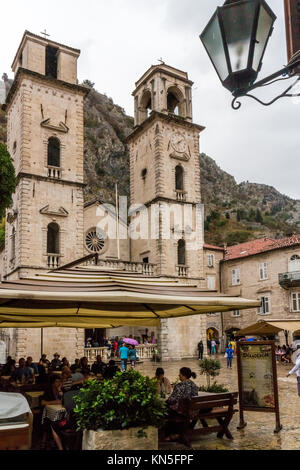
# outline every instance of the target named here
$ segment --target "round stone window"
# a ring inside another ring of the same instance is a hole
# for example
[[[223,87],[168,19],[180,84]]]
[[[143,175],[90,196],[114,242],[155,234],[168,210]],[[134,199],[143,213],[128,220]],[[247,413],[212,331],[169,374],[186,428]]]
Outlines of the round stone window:
[[[95,228],[93,228],[88,231],[85,238],[85,243],[86,247],[90,252],[95,253],[99,253],[104,251],[106,243],[106,234],[100,230]]]

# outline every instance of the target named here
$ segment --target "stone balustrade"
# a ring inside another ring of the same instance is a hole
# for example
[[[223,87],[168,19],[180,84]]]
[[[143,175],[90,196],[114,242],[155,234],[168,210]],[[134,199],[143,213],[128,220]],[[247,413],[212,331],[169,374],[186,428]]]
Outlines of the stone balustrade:
[[[48,166],[48,177],[51,178],[57,179],[61,179],[61,168],[58,167]]]
[[[185,202],[186,200],[186,194],[188,194],[184,191],[180,190],[176,190],[176,197],[177,201],[181,202]]]
[[[123,271],[129,273],[141,274],[141,275],[150,277],[156,275],[156,269],[157,265],[148,263],[136,262],[130,262],[118,260],[112,260],[108,259],[104,260],[100,259],[99,258],[97,266],[106,270],[110,270]],[[91,259],[86,262],[86,266],[90,266],[95,265],[95,260]]]
[[[55,269],[59,267],[60,265],[60,255],[58,254],[47,254],[47,264],[50,269]]]
[[[104,363],[110,361],[110,356],[109,351],[107,347],[98,347],[96,348],[84,348],[84,354],[88,359],[89,365],[96,361],[96,356],[100,355]],[[151,361],[155,350],[157,350],[157,344],[144,344],[136,347],[137,353],[140,360],[145,361]],[[112,358],[115,359],[117,358]]]
[[[180,265],[179,265],[175,268],[177,268],[177,273],[178,277],[188,277],[188,271],[189,267],[188,266]]]

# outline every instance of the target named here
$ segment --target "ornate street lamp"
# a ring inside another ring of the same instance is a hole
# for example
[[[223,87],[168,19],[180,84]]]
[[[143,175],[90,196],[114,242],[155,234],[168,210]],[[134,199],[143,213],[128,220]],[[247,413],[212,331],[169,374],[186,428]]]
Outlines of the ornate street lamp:
[[[265,0],[227,0],[223,6],[218,8],[200,36],[202,42],[224,87],[231,91],[234,97],[232,104],[234,109],[238,109],[242,104],[236,100],[242,96],[250,96],[265,105],[269,105],[281,97],[286,96],[295,96],[288,93],[294,84],[289,87],[285,92],[267,104],[248,93],[253,89],[273,83],[278,77],[282,76],[286,79],[297,74],[297,67],[300,63],[300,59],[291,62],[288,66],[263,80],[255,82],[262,67],[262,62],[267,45],[272,32],[276,16]]]

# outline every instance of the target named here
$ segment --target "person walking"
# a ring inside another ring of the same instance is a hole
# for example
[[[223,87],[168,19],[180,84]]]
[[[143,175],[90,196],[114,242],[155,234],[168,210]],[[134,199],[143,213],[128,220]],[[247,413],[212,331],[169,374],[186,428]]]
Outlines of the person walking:
[[[128,347],[126,347],[125,343],[123,343],[119,350],[121,362],[121,365],[122,371],[126,371],[127,369],[127,363],[129,350]]]
[[[216,341],[213,339],[211,342],[211,354],[214,355],[216,354]]]
[[[211,341],[209,338],[207,341],[207,346],[208,352],[211,356]]]
[[[204,349],[203,341],[201,340],[200,340],[197,346],[198,350],[198,359],[201,360],[203,359],[203,355]]]
[[[296,363],[293,369],[288,373],[287,377],[289,377],[295,373],[296,371],[297,379],[298,395],[300,398],[300,345],[297,346],[296,354],[297,356]]]
[[[130,362],[130,364],[132,369],[135,369],[136,365],[137,356],[137,352],[135,346],[130,344],[128,354],[128,358]]]
[[[230,343],[226,349],[227,364],[227,368],[232,368],[233,351],[231,344]]]

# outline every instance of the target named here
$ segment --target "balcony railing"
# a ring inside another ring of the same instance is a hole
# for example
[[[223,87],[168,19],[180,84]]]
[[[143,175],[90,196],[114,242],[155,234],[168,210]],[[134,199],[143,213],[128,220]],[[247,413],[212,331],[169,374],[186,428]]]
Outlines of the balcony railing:
[[[158,265],[148,263],[136,262],[130,262],[118,260],[103,260],[99,259],[97,265],[99,267],[104,269],[102,270],[110,270],[123,271],[129,273],[141,274],[145,276],[154,276],[156,273],[156,266]],[[95,259],[91,259],[86,262],[86,266],[90,266],[95,265]]]
[[[88,362],[91,364],[96,361],[96,358],[99,354],[104,362],[108,362],[112,358],[118,360],[118,357],[113,357],[107,347],[98,347],[96,348],[84,348],[84,355],[88,358]],[[149,361],[152,360],[153,354],[157,348],[156,344],[144,344],[136,347],[138,359],[145,361]]]
[[[300,271],[294,271],[296,272],[291,272],[279,274],[279,284],[284,288],[300,287]]]
[[[47,264],[50,269],[55,269],[59,267],[60,265],[60,259],[61,255],[59,254],[49,254],[48,252],[47,257]]]
[[[176,265],[177,271],[178,278],[179,277],[188,277],[188,273],[189,267],[184,265],[178,265],[177,267]]]
[[[48,166],[48,177],[51,178],[57,179],[61,179],[62,169],[58,167],[50,166]]]

